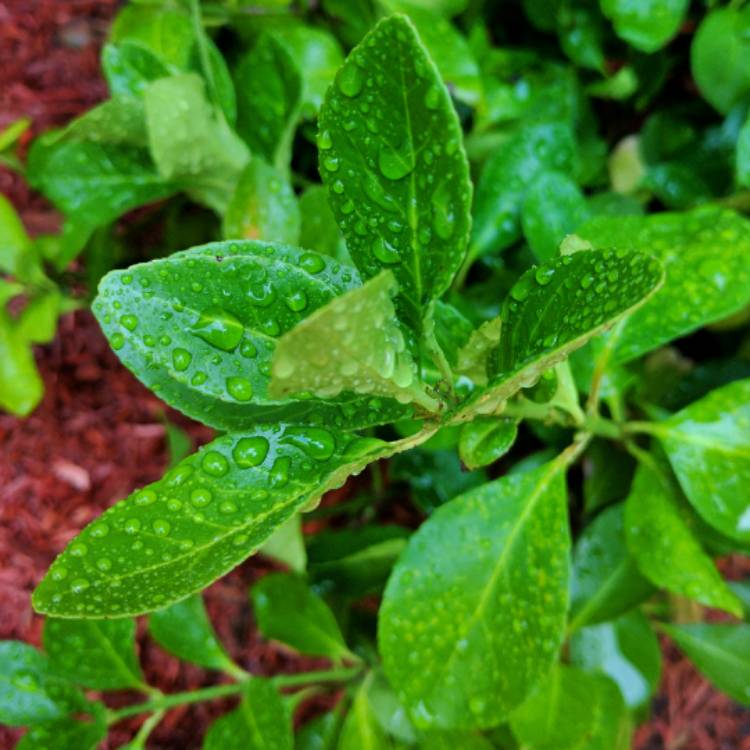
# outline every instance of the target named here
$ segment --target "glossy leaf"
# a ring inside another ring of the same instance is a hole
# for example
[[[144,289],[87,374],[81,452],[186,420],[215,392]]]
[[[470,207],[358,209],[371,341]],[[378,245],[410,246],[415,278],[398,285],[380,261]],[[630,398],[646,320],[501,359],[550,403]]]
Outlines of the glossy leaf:
[[[524,747],[533,750],[626,750],[631,747],[629,720],[623,699],[616,685],[607,676],[588,674],[575,668],[558,665],[511,718],[511,725],[514,733]]]
[[[248,681],[239,707],[215,721],[209,728],[204,740],[203,750],[283,750],[293,750],[293,740],[291,719],[279,693],[270,681],[257,678]]]
[[[545,171],[555,170],[567,175],[573,171],[576,157],[573,136],[570,127],[562,123],[544,123],[523,127],[500,146],[485,164],[477,186],[473,213],[474,219],[468,260],[472,261],[485,254],[503,250],[512,244],[521,236],[521,212],[526,193],[535,180]]]
[[[467,415],[491,411],[521,388],[534,384],[540,376],[590,339],[642,304],[661,285],[663,272],[659,264],[647,255],[637,252],[589,251],[567,255],[526,272],[514,285],[504,303],[501,315],[503,333],[496,349],[490,351],[488,362],[489,384],[478,390],[457,409],[457,419],[465,419]]]
[[[517,436],[518,424],[517,420],[502,418],[488,418],[471,421],[462,427],[459,445],[459,452],[463,463],[470,469],[474,469],[489,465],[501,457],[511,449]]]
[[[427,304],[447,290],[462,261],[468,236],[471,189],[459,122],[440,77],[410,22],[399,15],[382,20],[350,54],[329,90],[320,117],[320,173],[328,189],[332,207],[354,261],[366,279],[375,276],[384,268],[391,269],[399,284],[398,312],[401,318],[418,334],[421,330],[421,320]],[[379,107],[365,115],[360,106],[369,96],[379,100]]]
[[[291,186],[281,173],[259,158],[253,157],[240,176],[229,203],[223,222],[223,233],[226,239],[241,239],[262,240],[294,244],[298,243],[300,232],[300,213],[295,194]]]
[[[36,611],[59,617],[131,616],[159,609],[200,590],[253,553],[281,525],[297,511],[315,501],[330,487],[341,484],[349,473],[361,470],[371,458],[383,456],[382,441],[341,438],[324,429],[276,424],[270,427],[256,427],[251,433],[228,435],[217,439],[167,473],[165,477],[117,504],[86,528],[56,560],[32,596]]]
[[[343,723],[336,750],[390,750],[392,745],[377,720],[369,701],[368,694],[368,682],[364,682],[357,692],[347,715]]]
[[[607,17],[611,19],[618,36],[640,51],[651,53],[662,47],[676,35],[687,11],[689,0],[600,0],[602,10]]]
[[[497,480],[467,493],[437,509],[410,540],[387,585],[379,617],[379,643],[386,675],[419,728],[465,728],[491,726],[503,720],[525,697],[550,667],[562,641],[567,603],[569,536],[563,462],[555,461],[533,471]]]
[[[247,144],[252,152],[280,169],[288,168],[294,131],[300,114],[303,80],[287,47],[271,34],[263,34],[252,50],[243,57],[236,70],[234,78],[238,94],[238,118],[237,131]]]
[[[735,382],[713,391],[663,422],[654,425],[654,430],[665,450],[687,498],[705,521],[726,535],[741,541],[750,541],[750,503],[747,496],[747,488],[750,481],[750,379]]]
[[[596,217],[580,227],[576,233],[597,248],[634,249],[651,253],[663,263],[666,273],[664,285],[644,307],[631,316],[620,331],[615,356],[616,361],[627,361],[705,325],[733,314],[750,302],[750,222],[730,211],[706,207],[687,213],[664,213],[648,217]]]
[[[682,625],[662,625],[663,629],[677,644],[703,674],[720,690],[728,695],[734,700],[744,705],[750,705],[750,624],[713,624],[697,623]]]
[[[336,397],[343,391],[395,399],[401,403],[414,403],[428,411],[437,411],[437,403],[426,391],[426,387],[418,378],[416,365],[406,347],[405,339],[397,320],[391,298],[397,288],[391,272],[385,271],[360,287],[336,298],[301,322],[278,341],[272,364],[272,377],[269,393],[279,399],[308,391],[320,398]]]
[[[166,181],[177,181],[196,199],[221,213],[229,201],[240,173],[250,157],[245,145],[229,127],[224,118],[207,100],[203,80],[196,74],[184,74],[158,80],[149,85],[144,94],[150,146],[150,150],[159,172]]]
[[[92,309],[122,362],[170,405],[205,423],[223,430],[241,429],[255,423],[289,420],[326,422],[347,429],[393,420],[411,410],[394,402],[362,398],[349,393],[325,403],[312,399],[277,401],[268,394],[269,373],[277,337],[293,328],[308,314],[360,283],[355,271],[316,254],[283,245],[248,241],[213,243],[104,277]]]
[[[570,655],[572,664],[588,672],[601,672],[610,677],[618,686],[628,707],[632,710],[647,708],[650,700],[658,687],[661,673],[661,652],[658,640],[648,621],[640,612],[634,611],[609,622],[584,628],[573,635],[570,641]]]
[[[613,619],[626,612],[648,597],[654,588],[641,574],[635,560],[627,548],[624,527],[624,504],[618,504],[603,511],[581,534],[574,549],[571,585],[571,631],[583,626]]]
[[[627,543],[642,573],[656,585],[705,605],[723,609],[740,617],[742,612],[741,602],[726,585],[710,558],[704,551],[682,514],[671,481],[657,468],[642,464],[638,468],[625,508],[625,524]]]
[[[135,621],[129,619],[113,620],[66,620],[49,618],[45,621],[44,636],[44,647],[49,657],[52,668],[76,684],[98,690],[112,690],[129,688],[144,689],[144,679],[135,650]]]
[[[203,600],[200,595],[193,595],[164,609],[157,610],[149,615],[149,632],[156,641],[169,652],[183,660],[207,668],[236,673],[238,669],[220,643],[206,612]]]
[[[311,590],[303,578],[292,574],[272,574],[266,576],[253,586],[251,593],[255,617],[260,631],[266,638],[282,642],[303,653],[339,660],[351,655],[347,648],[335,617],[324,601]]]
[[[110,92],[113,96],[122,95],[141,95],[151,82],[170,75],[168,67],[152,52],[148,48],[133,42],[124,41],[118,44],[106,44],[102,50],[102,67]]]
[[[522,209],[522,222],[523,232],[537,259],[543,262],[554,259],[559,253],[559,247],[565,236],[573,232],[589,216],[586,200],[574,181],[561,172],[543,172],[530,186],[524,198]]]

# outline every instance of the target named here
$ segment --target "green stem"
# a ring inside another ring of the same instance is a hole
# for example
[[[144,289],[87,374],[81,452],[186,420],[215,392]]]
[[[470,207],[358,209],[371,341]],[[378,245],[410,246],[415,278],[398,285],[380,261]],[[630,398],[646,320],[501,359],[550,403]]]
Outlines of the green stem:
[[[159,710],[150,715],[144,722],[128,747],[134,747],[145,748],[145,743],[152,732],[161,721],[165,713],[165,710]]]
[[[112,724],[126,718],[144,713],[153,713],[166,710],[177,706],[191,704],[234,695],[244,691],[246,680],[235,683],[218,685],[191,691],[160,696],[139,704],[128,706],[109,712],[107,723]],[[319,683],[344,682],[359,676],[362,672],[361,667],[352,667],[288,675],[281,675],[270,679],[278,689],[298,687]]]

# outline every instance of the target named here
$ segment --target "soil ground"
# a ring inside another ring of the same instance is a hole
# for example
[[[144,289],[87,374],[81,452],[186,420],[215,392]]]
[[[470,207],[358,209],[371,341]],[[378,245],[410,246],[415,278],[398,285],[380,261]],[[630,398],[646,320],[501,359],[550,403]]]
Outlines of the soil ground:
[[[46,387],[45,399],[31,417],[22,421],[0,413],[0,639],[21,639],[39,646],[42,620],[31,611],[30,594],[53,558],[82,526],[135,488],[159,478],[168,463],[164,416],[186,429],[196,446],[211,438],[211,431],[169,410],[118,363],[88,312],[75,312],[62,319],[55,342],[36,351]],[[21,116],[32,116],[34,133],[62,124],[106,95],[99,71],[98,52],[117,0],[0,0],[0,128]],[[635,746],[638,750],[750,750],[750,713],[714,690],[666,640],[663,678],[650,721],[637,731]],[[239,664],[253,673],[270,674],[320,667],[323,663],[295,657],[263,641],[256,632],[247,599],[247,587],[273,565],[255,556],[213,586],[206,593],[207,607],[221,638]],[[229,700],[171,711],[148,744],[154,750],[190,750],[198,747],[208,722],[232,705]],[[141,623],[138,646],[149,681],[170,693],[213,683],[216,676],[168,657],[145,634]],[[29,230],[35,234],[54,230],[60,218],[17,177],[0,168],[0,190],[18,207]],[[117,748],[129,739],[139,724],[136,719],[116,726],[103,748]],[[20,732],[0,727],[0,750],[10,749]],[[304,714],[314,713],[325,698],[304,706]],[[123,693],[115,698],[120,705],[136,698]]]

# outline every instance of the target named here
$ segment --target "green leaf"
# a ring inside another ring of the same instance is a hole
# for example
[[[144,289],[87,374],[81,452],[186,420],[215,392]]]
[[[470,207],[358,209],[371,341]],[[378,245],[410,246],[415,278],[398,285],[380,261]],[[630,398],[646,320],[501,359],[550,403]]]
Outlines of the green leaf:
[[[377,669],[372,672],[372,678],[368,684],[367,695],[370,706],[381,728],[392,738],[410,746],[417,741],[417,733],[395,693],[381,670]]]
[[[430,732],[426,734],[419,745],[420,750],[456,750],[457,747],[461,750],[492,750],[496,747],[479,734],[461,731],[447,732]]]
[[[570,629],[574,630],[582,626],[613,619],[633,608],[651,594],[652,586],[640,573],[635,561],[626,545],[624,522],[624,504],[619,504],[603,511],[581,534],[574,549],[571,585],[571,596]]]
[[[209,728],[204,740],[203,750],[293,750],[293,738],[291,718],[277,690],[270,681],[258,678],[254,678],[247,683],[242,700],[238,708],[215,721]]]
[[[740,617],[742,613],[741,602],[728,587],[703,549],[681,512],[675,492],[668,477],[656,467],[640,463],[625,508],[625,526],[627,543],[642,573],[656,585],[711,607],[722,609]]]
[[[327,189],[321,185],[312,185],[299,196],[299,208],[301,219],[299,245],[352,265],[343,239],[328,201]]]
[[[735,164],[735,168],[737,183],[744,187],[750,187],[750,118],[748,118],[743,125],[739,133],[737,142]]]
[[[472,337],[473,327],[471,323],[458,309],[447,303],[437,300],[431,307],[425,322],[425,333],[428,339],[431,335],[439,348],[440,354],[449,364],[451,368],[457,367],[459,360],[459,353]]]
[[[416,365],[408,350],[396,317],[391,297],[397,287],[391,271],[384,271],[364,285],[332,300],[327,305],[303,320],[293,329],[282,336],[277,345],[272,365],[272,378],[269,390],[270,395],[279,398],[309,391],[319,398],[337,397],[343,390],[395,399],[401,403],[414,403],[428,411],[438,411],[438,404],[426,391],[426,385],[419,380]]]
[[[253,586],[251,594],[255,617],[259,630],[266,638],[279,641],[304,654],[328,657],[335,660],[351,657],[335,617],[323,599],[313,592],[303,578],[297,575],[280,573],[266,576]]]
[[[369,679],[358,690],[343,724],[336,750],[390,750],[392,744],[379,724],[368,698]]]
[[[325,491],[342,483],[349,473],[361,470],[369,461],[391,453],[388,444],[372,439],[349,439],[319,428],[274,424],[245,433],[222,436],[182,462],[160,480],[136,492],[113,507],[86,528],[56,560],[32,596],[36,610],[56,617],[123,617],[149,612],[176,602],[201,589],[245,559],[297,511],[315,502]]]
[[[602,11],[613,23],[616,32],[621,38],[640,51],[650,54],[661,48],[676,35],[687,11],[689,0],[600,0]]]
[[[628,707],[632,710],[646,709],[659,684],[661,672],[661,652],[658,640],[646,617],[638,611],[633,611],[613,621],[584,628],[573,635],[570,641],[570,656],[572,664],[588,672],[601,672],[610,677],[618,686]]]
[[[669,635],[686,654],[701,672],[720,690],[739,703],[746,705],[750,705],[750,624],[701,624],[662,625],[663,630]]]
[[[634,253],[592,250],[562,257],[526,272],[512,288],[504,303],[501,316],[503,333],[498,347],[490,352],[488,367],[490,378],[487,387],[478,390],[456,409],[456,420],[465,420],[477,412],[485,413],[493,410],[521,388],[534,384],[543,373],[646,300],[662,282],[663,272],[657,261],[642,253]]]
[[[44,647],[49,657],[52,668],[75,683],[88,688],[99,690],[113,690],[131,688],[140,690],[144,688],[144,679],[135,651],[135,621],[130,619],[94,621],[90,620],[65,620],[49,618],[45,621],[44,634]]]
[[[459,452],[463,463],[471,470],[489,465],[501,457],[511,449],[518,433],[518,420],[503,418],[486,418],[475,420],[464,425],[461,430],[459,445]]]
[[[17,321],[18,333],[30,343],[49,343],[55,336],[58,317],[63,310],[64,301],[58,289],[52,289],[30,298]]]
[[[485,385],[487,381],[487,366],[490,353],[498,347],[500,339],[502,326],[502,319],[498,317],[483,323],[472,332],[466,344],[459,350],[457,366],[458,372],[468,377],[477,385]]]
[[[387,676],[418,728],[471,728],[497,725],[518,705],[550,667],[562,642],[567,604],[569,534],[563,461],[557,460],[529,473],[501,478],[469,492],[437,509],[411,538],[388,583],[379,616],[379,644]]]
[[[149,617],[149,632],[159,645],[182,660],[207,668],[225,671],[231,674],[236,674],[241,671],[230,658],[222,646],[207,615],[202,596],[196,594],[174,604],[169,607],[152,612]]]
[[[42,398],[44,386],[35,364],[33,353],[29,342],[20,329],[3,309],[0,309],[0,407],[19,416],[25,416],[32,412]]]
[[[145,148],[148,144],[144,106],[142,100],[130,95],[118,95],[98,105],[72,121],[61,131],[46,136],[46,143],[69,142],[88,142],[115,145],[127,145]]]
[[[0,194],[0,273],[5,272],[22,280],[26,279],[32,267],[37,263],[30,238],[28,236],[21,220],[10,201]]]
[[[691,66],[693,77],[703,97],[718,111],[725,114],[736,104],[744,100],[750,91],[750,40],[747,33],[750,28],[750,7],[720,7],[707,14],[696,31],[691,47]]]
[[[626,450],[613,450],[612,443],[601,439],[593,440],[586,453],[583,485],[584,507],[587,514],[592,514],[616,501],[624,499],[632,480],[635,462]]]
[[[286,565],[290,570],[300,573],[305,573],[307,565],[307,554],[301,520],[300,516],[294,516],[272,534],[259,551],[263,555]]]
[[[87,720],[80,720],[69,717],[32,726],[16,746],[15,750],[95,750],[107,734],[107,726],[105,720],[104,708],[102,704],[82,701],[78,714],[88,713]]]
[[[300,227],[300,211],[294,191],[282,174],[259,158],[253,157],[240,176],[223,220],[223,233],[226,239],[255,239],[295,244],[299,241]]]
[[[542,173],[530,186],[524,198],[522,208],[522,223],[524,235],[537,259],[543,262],[554,259],[558,254],[558,250],[563,239],[572,232],[587,218],[589,213],[586,200],[574,181],[562,173],[553,171]]]
[[[176,191],[177,187],[158,174],[147,152],[143,149],[131,146],[77,141],[46,142],[44,137],[36,140],[29,151],[27,176],[32,186],[39,190],[63,212],[74,217],[78,223],[96,227],[109,223],[133,208],[167,197]]]
[[[197,74],[184,74],[158,80],[150,84],[144,92],[144,98],[151,154],[164,181],[176,181],[194,198],[219,212],[223,212],[233,192],[240,173],[249,159],[247,147],[229,127],[222,113],[211,105],[206,97],[204,81]]]
[[[30,645],[17,641],[0,641],[0,723],[10,726],[30,725],[54,720],[64,717],[84,700],[70,684],[53,673],[46,657]]]
[[[112,96],[123,95],[141,95],[152,81],[168,76],[170,72],[166,65],[152,52],[147,48],[136,43],[125,41],[118,44],[107,43],[102,50],[102,69]]]
[[[619,362],[628,361],[670,341],[737,312],[750,302],[750,222],[733,212],[712,207],[706,207],[686,213],[663,213],[647,217],[595,217],[578,229],[576,233],[595,247],[615,249],[621,251],[632,249],[648,251],[662,262],[666,273],[664,285],[643,308],[632,315],[618,332],[618,339],[614,359]]]
[[[259,422],[292,421],[324,422],[351,429],[391,421],[412,411],[397,403],[360,397],[349,393],[327,403],[311,398],[282,401],[273,400],[268,393],[269,374],[277,337],[291,329],[313,311],[359,283],[355,269],[342,267],[328,258],[283,245],[248,241],[212,243],[123,271],[112,272],[102,280],[93,309],[107,337],[123,363],[166,402],[190,416],[221,430],[237,430]]]
[[[727,536],[742,541],[750,541],[750,511],[747,498],[747,488],[750,481],[750,379],[733,382],[713,391],[663,422],[653,425],[653,431],[663,445],[682,488],[689,501],[705,521]]]
[[[623,699],[616,685],[607,676],[588,674],[574,668],[558,665],[514,714],[511,720],[512,731],[526,749],[533,750],[627,750],[630,746],[630,723]]]
[[[521,211],[527,191],[533,183],[541,174],[553,169],[567,175],[573,172],[576,159],[575,145],[571,128],[565,123],[542,123],[522,127],[503,143],[485,163],[477,186],[473,213],[474,219],[471,242],[467,262],[471,262],[482,255],[503,250],[519,239],[521,231]]]
[[[380,22],[350,54],[327,94],[320,116],[320,172],[329,192],[329,199],[353,260],[366,279],[375,276],[384,268],[391,269],[399,284],[398,312],[402,320],[419,336],[426,306],[446,291],[463,260],[469,230],[471,190],[460,125],[444,85],[409,20],[401,16],[393,16]],[[361,107],[368,97],[374,97],[380,105],[366,114]]]
[[[334,711],[330,711],[304,724],[295,736],[294,750],[336,750],[340,724],[339,716]]]
[[[242,58],[235,72],[235,83],[238,94],[238,118],[237,131],[250,148],[252,153],[262,156],[266,161],[283,170],[288,169],[294,132],[299,118],[302,99],[302,78],[287,47],[272,34],[268,33],[262,35],[252,50]]]

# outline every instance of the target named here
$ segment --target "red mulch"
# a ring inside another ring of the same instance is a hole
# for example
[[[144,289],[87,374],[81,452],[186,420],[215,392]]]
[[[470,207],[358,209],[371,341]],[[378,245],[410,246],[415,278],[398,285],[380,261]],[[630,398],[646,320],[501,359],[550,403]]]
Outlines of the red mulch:
[[[163,474],[167,459],[163,422],[165,407],[118,364],[88,312],[66,315],[55,342],[38,350],[38,361],[47,387],[44,401],[31,417],[21,421],[0,413],[0,639],[19,638],[39,646],[42,620],[31,612],[30,593],[54,556],[77,531],[115,501]],[[0,0],[0,129],[22,115],[33,117],[33,134],[64,123],[107,94],[99,72],[99,49],[119,0]],[[661,691],[654,703],[654,717],[637,731],[635,746],[641,750],[750,750],[750,713],[711,688],[679,652],[664,641],[665,664]],[[271,674],[319,667],[322,663],[294,657],[258,639],[247,599],[247,587],[272,566],[256,556],[211,587],[206,594],[208,610],[222,639],[237,662],[254,673]],[[198,748],[207,723],[233,704],[229,700],[172,710],[150,740],[149,747],[164,750]],[[149,681],[170,693],[213,683],[215,676],[169,657],[148,639],[141,623],[138,646]],[[0,191],[12,199],[33,234],[54,231],[59,220],[44,201],[8,171],[0,169]],[[167,410],[168,417],[188,430],[196,445],[210,439],[211,431]],[[139,724],[136,719],[116,726],[103,748],[114,748],[127,741]],[[10,748],[20,732],[0,727],[0,749]],[[121,703],[136,697],[126,695],[116,698]]]

